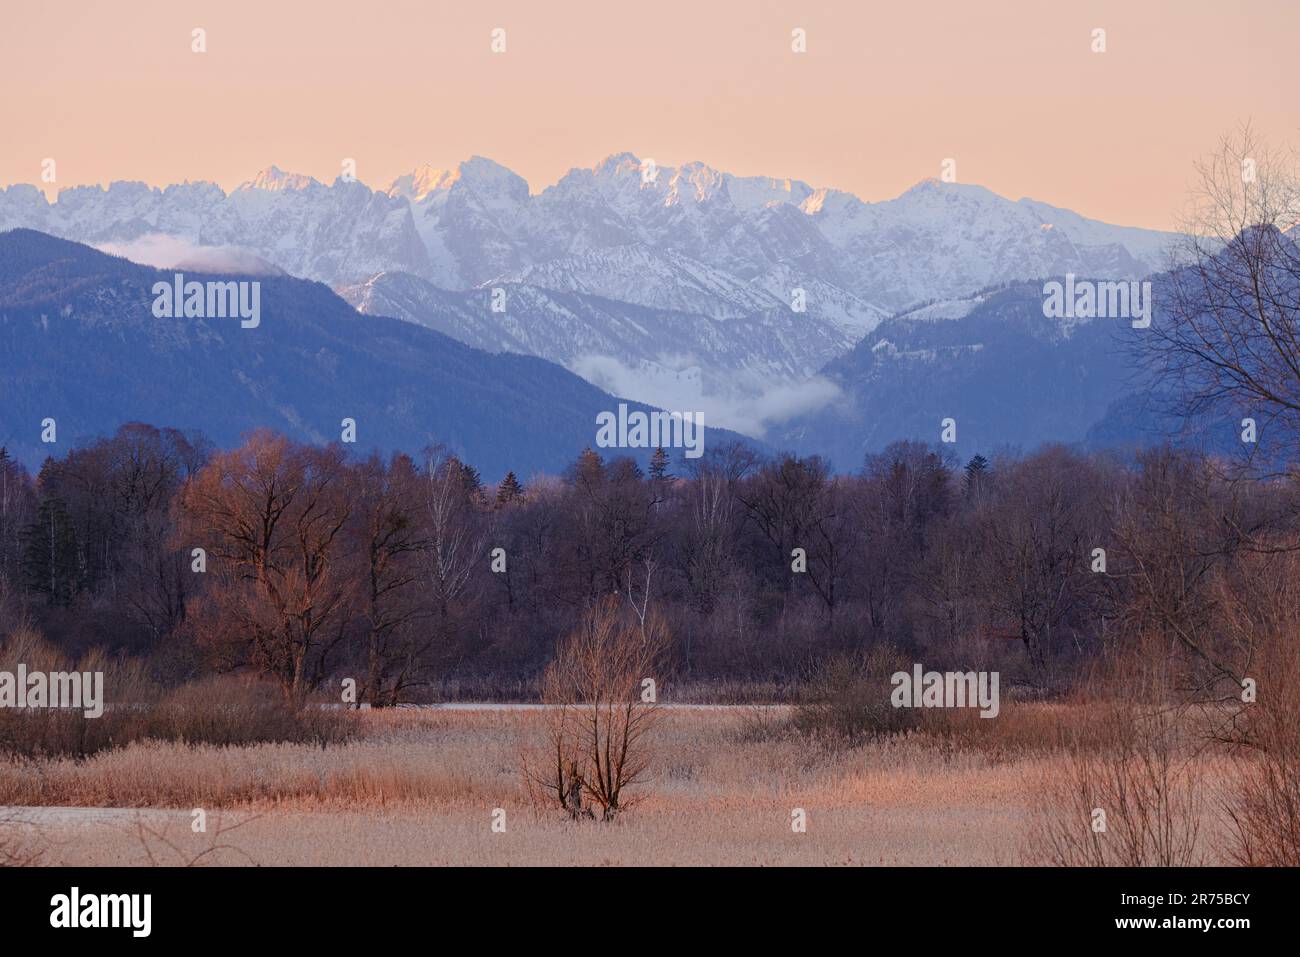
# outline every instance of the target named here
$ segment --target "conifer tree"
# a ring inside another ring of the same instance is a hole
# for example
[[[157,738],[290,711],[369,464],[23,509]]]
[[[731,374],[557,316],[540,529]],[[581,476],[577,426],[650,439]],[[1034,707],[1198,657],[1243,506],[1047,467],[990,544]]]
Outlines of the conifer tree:
[[[650,462],[650,477],[654,480],[662,480],[668,477],[668,468],[669,462],[668,457],[663,447],[658,447],[652,455]]]
[[[524,493],[524,488],[518,480],[514,472],[509,471],[498,487],[496,502],[498,506],[506,505],[520,497]]]

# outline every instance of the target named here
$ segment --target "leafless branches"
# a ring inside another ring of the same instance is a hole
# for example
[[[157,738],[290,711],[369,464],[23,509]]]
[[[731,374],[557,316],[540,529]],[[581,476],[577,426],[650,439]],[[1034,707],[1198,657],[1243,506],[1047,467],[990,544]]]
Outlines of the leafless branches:
[[[264,815],[258,814],[250,815],[232,824],[227,824],[218,812],[213,830],[201,832],[208,835],[205,843],[197,851],[168,836],[165,829],[156,828],[146,823],[142,815],[135,820],[136,836],[149,866],[192,867],[204,866],[210,863],[221,863],[222,854],[233,856],[240,864],[257,866],[257,861],[242,848],[225,839],[230,833]]]
[[[1166,293],[1152,326],[1151,366],[1163,385],[1171,387],[1189,415],[1221,412],[1260,419],[1261,445],[1280,457],[1300,449],[1300,236],[1293,227],[1300,221],[1300,178],[1295,157],[1267,145],[1245,124],[1234,134],[1224,137],[1216,151],[1196,166],[1200,178],[1185,225],[1187,239],[1174,253]]]
[[[563,639],[544,678],[544,701],[553,708],[546,758],[524,772],[535,786],[575,819],[596,816],[607,822],[632,803],[626,791],[643,778],[649,765],[648,737],[658,713],[654,694],[647,697],[646,679],[654,680],[655,668],[668,642],[664,625],[648,608],[645,597],[639,606],[630,594],[625,597],[633,612],[621,607],[618,595],[605,598],[588,610],[580,626]],[[652,569],[647,568],[647,590]]]

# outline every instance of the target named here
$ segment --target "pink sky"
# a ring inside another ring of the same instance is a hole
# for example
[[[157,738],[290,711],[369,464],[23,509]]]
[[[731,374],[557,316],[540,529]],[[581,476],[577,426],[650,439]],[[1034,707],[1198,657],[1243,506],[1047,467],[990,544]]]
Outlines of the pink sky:
[[[625,149],[669,167],[695,159],[726,171],[794,178],[853,191],[869,201],[892,197],[955,158],[959,181],[979,183],[1014,199],[1027,195],[1115,223],[1172,227],[1184,205],[1192,161],[1244,119],[1271,141],[1299,145],[1293,60],[1300,33],[1300,4],[1293,0],[1248,0],[1235,4],[1182,0],[840,3],[745,0],[525,2],[284,2],[133,0],[129,3],[11,4],[0,17],[0,184],[39,182],[42,159],[56,159],[59,187],[132,178],[154,184],[205,178],[230,189],[270,164],[332,182],[344,157],[356,158],[360,180],[379,187],[422,162],[448,167],[473,154],[490,157],[522,174],[537,192],[568,171]],[[191,53],[191,29],[206,29],[208,53]],[[492,28],[506,28],[507,53],[490,52]],[[791,29],[806,29],[808,53],[791,52]],[[1107,30],[1107,53],[1089,50],[1094,27]]]

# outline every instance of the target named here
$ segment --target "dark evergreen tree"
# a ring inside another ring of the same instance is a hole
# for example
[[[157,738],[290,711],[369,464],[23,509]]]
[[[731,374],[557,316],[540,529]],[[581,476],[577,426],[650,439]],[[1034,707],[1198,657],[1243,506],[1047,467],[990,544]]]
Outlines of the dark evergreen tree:
[[[524,488],[518,480],[514,473],[510,470],[499,485],[496,500],[498,506],[506,505],[520,497],[524,493]]]
[[[58,499],[48,499],[40,503],[35,522],[25,529],[22,568],[28,590],[45,595],[50,605],[68,605],[73,597],[80,589],[82,576],[77,537],[74,524],[63,502]]]
[[[461,473],[466,493],[472,497],[476,497],[480,494],[482,485],[480,475],[476,468],[467,464],[461,463]]]
[[[652,455],[650,462],[649,473],[652,480],[662,480],[669,477],[668,472],[669,459],[663,447],[658,447]]]
[[[968,497],[975,494],[984,488],[991,474],[991,468],[987,459],[980,454],[976,454],[964,467],[965,475],[965,491]]]

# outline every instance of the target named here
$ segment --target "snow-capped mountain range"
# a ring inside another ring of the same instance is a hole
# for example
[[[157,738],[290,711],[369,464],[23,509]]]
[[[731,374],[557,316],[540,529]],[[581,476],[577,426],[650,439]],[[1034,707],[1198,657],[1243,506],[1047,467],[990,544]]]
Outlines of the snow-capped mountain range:
[[[755,432],[824,395],[828,385],[810,377],[894,314],[920,301],[957,299],[997,283],[1065,274],[1129,280],[1162,268],[1172,234],[1102,223],[1032,200],[1011,201],[979,186],[925,180],[893,200],[874,203],[796,180],[735,176],[698,163],[660,168],[626,152],[571,172],[536,195],[518,174],[478,156],[450,170],[421,166],[381,190],[341,178],[330,184],[270,167],[229,193],[212,183],[188,182],[159,189],[133,182],[63,189],[52,204],[32,185],[0,189],[0,229],[33,228],[162,267],[191,263],[249,271],[249,263],[328,283],[364,312],[388,314],[434,328],[481,348],[524,352],[560,362],[603,388],[669,408],[706,408],[722,423]],[[505,311],[491,309],[493,288],[504,290]]]
[[[996,283],[1063,273],[1129,278],[1163,267],[1161,252],[1171,233],[1108,225],[1030,199],[1011,201],[979,186],[924,180],[896,199],[869,204],[848,193],[789,180],[734,176],[695,162],[678,168],[652,167],[627,152],[570,173],[535,196],[521,177],[491,160],[475,157],[450,170],[421,166],[381,191],[341,177],[331,185],[271,166],[228,194],[211,182],[188,182],[155,189],[134,181],[63,189],[52,204],[32,185],[0,188],[0,229],[28,227],[90,243],[124,242],[160,232],[201,246],[241,247],[288,273],[337,285],[359,282],[384,269],[411,272],[444,289],[468,289],[505,276],[618,298],[621,276],[637,272],[647,249],[670,255],[683,291],[703,283],[743,312],[766,292],[789,305],[791,282],[810,283],[838,296],[842,325],[864,327],[919,300],[951,297]],[[655,307],[681,308],[683,302],[644,302]]]

